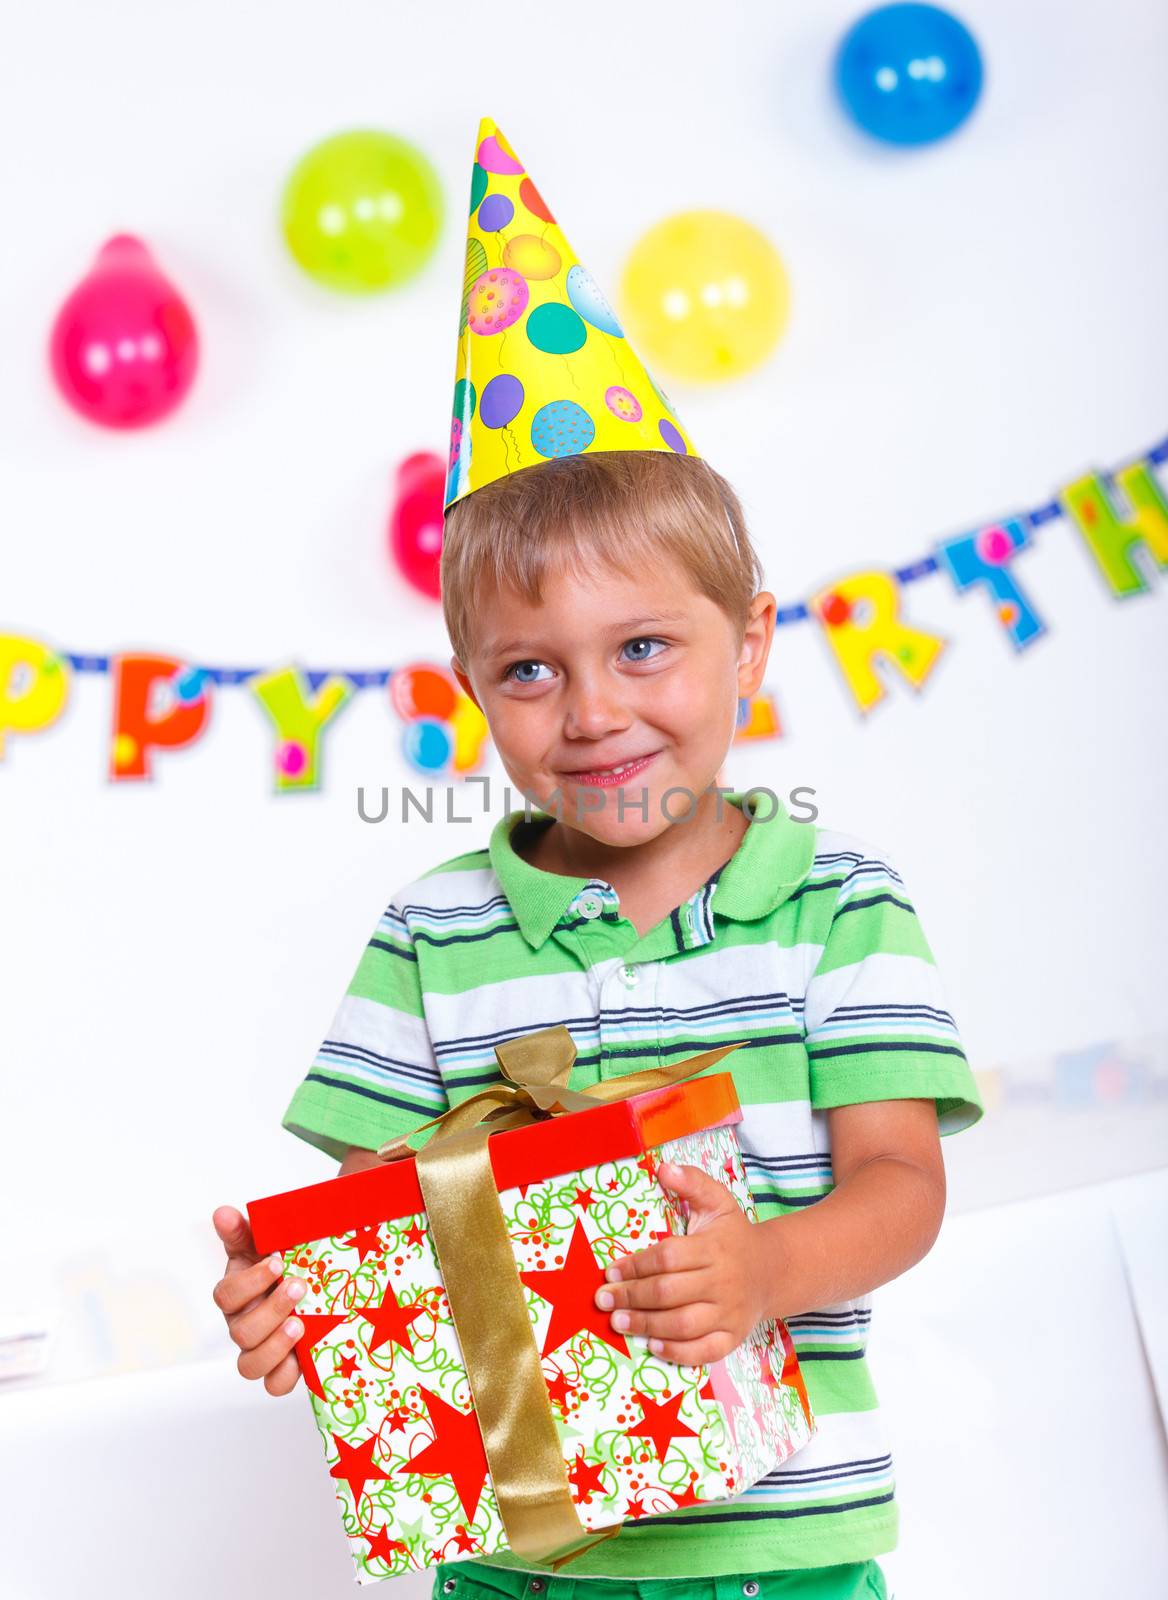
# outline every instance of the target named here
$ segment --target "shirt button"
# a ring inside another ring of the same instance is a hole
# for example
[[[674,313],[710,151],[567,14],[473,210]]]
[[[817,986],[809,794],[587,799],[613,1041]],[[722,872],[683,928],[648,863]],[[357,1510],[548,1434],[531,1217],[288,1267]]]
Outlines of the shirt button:
[[[632,964],[625,964],[620,967],[620,976],[624,984],[630,988],[636,987],[640,980],[640,973],[638,967]]]
[[[603,909],[603,901],[595,895],[586,895],[581,897],[578,903],[578,909],[581,916],[589,920],[593,920],[601,916]]]
[[[752,1600],[760,1594],[760,1584],[754,1580],[748,1580],[742,1584],[742,1594]]]

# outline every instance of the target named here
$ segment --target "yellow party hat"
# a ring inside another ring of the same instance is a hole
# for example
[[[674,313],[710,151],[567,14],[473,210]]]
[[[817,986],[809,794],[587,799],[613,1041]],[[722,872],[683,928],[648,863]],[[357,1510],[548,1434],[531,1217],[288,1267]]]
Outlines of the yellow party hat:
[[[674,409],[625,338],[620,323],[592,276],[580,263],[547,205],[498,125],[484,117],[478,131],[472,177],[445,507],[503,476],[556,457],[591,451],[653,451],[697,454]]]

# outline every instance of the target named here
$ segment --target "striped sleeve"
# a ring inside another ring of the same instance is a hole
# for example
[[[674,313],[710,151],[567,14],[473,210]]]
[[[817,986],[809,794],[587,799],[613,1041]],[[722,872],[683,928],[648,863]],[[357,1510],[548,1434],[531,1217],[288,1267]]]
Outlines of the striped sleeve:
[[[398,905],[392,902],[380,919],[309,1071],[297,1089],[282,1120],[283,1127],[341,1161],[350,1146],[373,1149],[447,1109],[447,1100],[427,1029],[420,986],[417,956],[407,923]]]
[[[866,849],[852,858],[844,872],[820,956],[807,988],[804,1016],[812,1106],[820,1108],[897,1098],[935,1098],[942,1134],[972,1126],[983,1115],[982,1101],[949,1010],[933,956],[901,877],[887,860]]]

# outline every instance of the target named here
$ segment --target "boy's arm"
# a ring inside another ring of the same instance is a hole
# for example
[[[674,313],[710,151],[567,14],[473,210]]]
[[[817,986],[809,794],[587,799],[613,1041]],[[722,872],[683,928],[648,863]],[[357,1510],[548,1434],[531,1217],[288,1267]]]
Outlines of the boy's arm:
[[[864,1295],[911,1268],[929,1252],[940,1231],[946,1202],[946,1181],[934,1100],[904,1099],[843,1106],[828,1110],[835,1187],[821,1201],[800,1211],[771,1219],[758,1227],[766,1316],[788,1317]]]
[[[341,1163],[338,1176],[345,1176],[352,1173],[370,1168],[381,1164],[374,1150],[358,1147],[350,1147],[346,1153]]]

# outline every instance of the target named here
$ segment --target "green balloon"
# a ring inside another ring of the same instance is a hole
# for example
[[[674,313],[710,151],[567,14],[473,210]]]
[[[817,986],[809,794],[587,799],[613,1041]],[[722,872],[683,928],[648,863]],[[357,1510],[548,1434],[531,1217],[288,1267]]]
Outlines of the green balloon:
[[[485,169],[477,161],[473,164],[472,171],[471,197],[469,210],[472,215],[485,195],[488,185],[488,175]]]
[[[529,341],[536,348],[546,353],[559,354],[570,354],[581,348],[586,341],[587,330],[583,321],[575,310],[558,302],[547,302],[535,308],[527,317],[526,332]]]
[[[318,282],[330,288],[351,293],[375,292],[404,283],[418,272],[433,255],[443,224],[443,195],[438,175],[426,156],[409,142],[391,134],[371,130],[341,133],[319,143],[300,160],[287,181],[282,200],[282,224],[287,245],[298,264]]]

